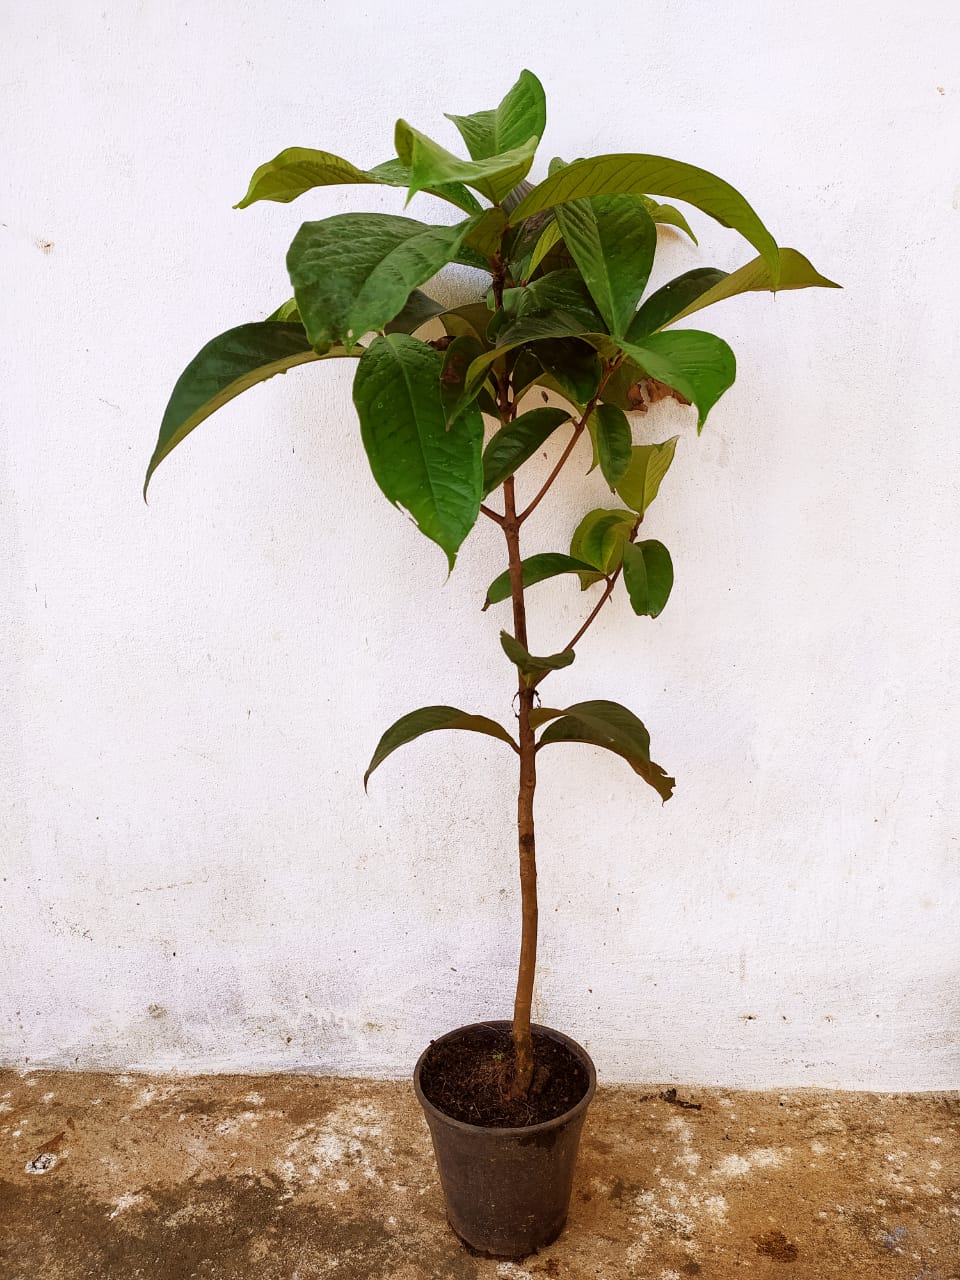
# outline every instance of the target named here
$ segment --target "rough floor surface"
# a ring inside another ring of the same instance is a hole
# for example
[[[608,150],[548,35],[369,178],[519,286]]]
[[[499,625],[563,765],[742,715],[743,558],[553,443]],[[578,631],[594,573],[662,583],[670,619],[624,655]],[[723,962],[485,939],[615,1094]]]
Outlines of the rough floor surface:
[[[473,1280],[685,1279],[880,1280],[960,1280],[960,1097],[821,1093],[758,1094],[625,1088],[600,1089],[587,1120],[568,1226],[556,1244],[519,1264],[471,1257],[446,1228],[427,1130],[407,1084],[290,1076],[156,1078],[62,1073],[0,1074],[0,1277],[5,1280]]]

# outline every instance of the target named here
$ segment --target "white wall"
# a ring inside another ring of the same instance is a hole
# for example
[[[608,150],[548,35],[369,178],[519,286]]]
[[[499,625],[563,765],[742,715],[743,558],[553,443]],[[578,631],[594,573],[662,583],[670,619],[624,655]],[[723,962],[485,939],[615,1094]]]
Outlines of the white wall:
[[[604,1079],[925,1089],[958,1084],[960,799],[958,298],[960,24],[954,3],[657,1],[598,9],[572,0],[462,8],[431,4],[34,2],[4,5],[0,261],[6,298],[2,360],[3,819],[0,1056],[14,1064],[404,1074],[427,1038],[464,1021],[510,1014],[518,919],[510,752],[466,735],[434,735],[394,756],[363,794],[361,775],[381,730],[402,712],[433,701],[508,718],[512,674],[496,642],[505,614],[478,606],[503,557],[492,525],[478,530],[446,584],[443,556],[378,494],[361,451],[345,364],[310,366],[256,390],[212,418],[160,468],[146,508],[138,493],[166,398],[185,361],[215,332],[264,315],[288,296],[283,253],[301,221],[355,208],[402,209],[403,193],[343,188],[234,213],[252,169],[286,145],[320,145],[367,164],[387,158],[397,114],[453,144],[443,113],[491,107],[525,65],[544,80],[551,117],[536,177],[551,156],[640,149],[701,163],[741,187],[783,244],[799,247],[846,290],[743,298],[700,318],[738,351],[740,376],[697,441],[691,414],[672,406],[641,424],[646,439],[682,431],[677,460],[647,526],[673,550],[678,586],[661,620],[636,620],[620,599],[583,642],[575,667],[553,679],[552,700],[615,697],[641,714],[679,787],[666,807],[615,758],[572,746],[543,753],[538,804],[543,933],[537,1016],[586,1042]],[[526,551],[560,549],[582,511],[605,500],[600,481],[575,477],[531,531]],[[562,645],[583,615],[584,602],[568,582],[531,592],[533,650]],[[701,263],[734,267],[753,251],[700,215],[701,252],[673,239],[663,274]],[[419,196],[415,216],[457,216]],[[445,297],[474,285],[462,272]]]

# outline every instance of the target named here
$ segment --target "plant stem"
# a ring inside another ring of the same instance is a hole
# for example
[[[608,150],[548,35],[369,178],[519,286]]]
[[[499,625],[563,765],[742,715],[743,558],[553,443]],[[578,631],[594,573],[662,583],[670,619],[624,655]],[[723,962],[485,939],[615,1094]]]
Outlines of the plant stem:
[[[534,691],[518,673],[518,737],[520,761],[517,818],[521,892],[522,930],[512,1032],[515,1050],[515,1072],[510,1094],[516,1098],[523,1097],[529,1089],[534,1069],[531,1027],[532,999],[536,965],[538,919],[534,815],[534,796],[536,784],[536,744],[530,716],[533,707]],[[503,525],[508,551],[515,638],[526,648],[527,642],[525,609],[519,541],[519,522],[516,511],[514,482],[511,476],[504,484],[505,515]]]

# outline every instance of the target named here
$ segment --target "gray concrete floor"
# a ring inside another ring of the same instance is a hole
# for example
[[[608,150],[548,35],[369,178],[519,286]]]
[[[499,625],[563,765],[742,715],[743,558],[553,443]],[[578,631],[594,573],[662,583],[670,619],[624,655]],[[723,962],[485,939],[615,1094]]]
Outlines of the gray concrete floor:
[[[672,1101],[657,1088],[601,1088],[587,1118],[568,1226],[555,1244],[519,1265],[469,1256],[446,1226],[427,1131],[408,1084],[295,1076],[163,1078],[39,1072],[29,1076],[0,1072],[0,1280],[387,1280],[516,1280],[593,1278],[665,1280],[785,1277],[794,1280],[960,1280],[960,1096],[874,1095],[804,1091],[768,1094],[684,1089]]]

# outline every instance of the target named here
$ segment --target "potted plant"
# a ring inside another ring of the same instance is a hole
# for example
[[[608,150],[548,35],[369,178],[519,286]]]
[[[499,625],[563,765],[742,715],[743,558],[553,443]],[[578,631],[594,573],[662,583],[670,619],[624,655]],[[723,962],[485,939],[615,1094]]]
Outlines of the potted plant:
[[[348,213],[302,224],[286,255],[294,296],[269,317],[215,336],[188,365],[173,390],[145,479],[200,422],[244,390],[296,365],[337,357],[357,361],[353,390],[361,437],[377,485],[442,550],[452,571],[458,550],[480,516],[501,528],[507,567],[491,583],[483,608],[510,604],[512,624],[499,638],[515,673],[514,732],[492,718],[443,704],[412,711],[385,731],[363,781],[397,748],[428,732],[452,728],[487,735],[518,756],[517,821],[522,910],[519,968],[512,1021],[458,1029],[428,1046],[415,1069],[415,1086],[431,1128],[452,1226],[468,1244],[491,1255],[521,1257],[556,1237],[565,1220],[580,1129],[596,1078],[586,1051],[558,1032],[530,1025],[538,938],[534,804],[539,752],[560,743],[590,743],[618,755],[666,802],[675,782],[651,756],[648,730],[632,710],[604,698],[565,706],[542,702],[543,683],[575,660],[577,646],[611,595],[624,592],[635,614],[655,618],[666,605],[674,581],[670,553],[659,541],[638,535],[672,461],[678,439],[635,442],[630,416],[667,395],[693,407],[698,431],[735,376],[734,354],[722,339],[699,329],[673,327],[709,305],[743,292],[831,286],[796,249],[780,248],[746,199],[719,177],[688,164],[645,154],[615,154],[552,164],[538,186],[526,181],[546,122],[544,91],[536,76],[525,70],[497,108],[452,119],[471,158],[460,158],[401,120],[395,130],[396,157],[365,170],[332,153],[292,147],[256,170],[239,209],[261,200],[288,202],[319,186],[378,183],[431,194],[462,212],[458,221],[433,225],[387,213]],[[584,437],[613,495],[609,506],[584,513],[565,550],[523,554],[523,529]],[[651,293],[647,289],[661,226],[694,236],[673,198],[685,202],[739,233],[759,254],[732,274],[708,267],[687,271]],[[571,574],[591,596],[584,621],[562,648],[542,657],[529,651],[526,593],[535,583]],[[463,305],[445,308],[420,288],[451,262],[485,271],[489,284]],[[554,434],[564,441],[546,481],[518,496],[520,471]]]

